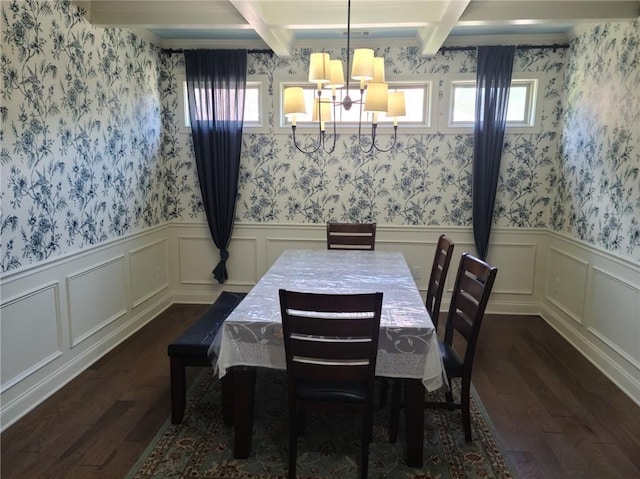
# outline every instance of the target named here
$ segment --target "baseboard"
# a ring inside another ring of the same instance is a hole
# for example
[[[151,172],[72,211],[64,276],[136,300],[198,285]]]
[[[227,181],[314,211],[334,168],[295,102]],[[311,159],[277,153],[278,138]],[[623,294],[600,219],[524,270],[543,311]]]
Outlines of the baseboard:
[[[173,304],[172,295],[167,293],[151,305],[110,334],[98,341],[85,351],[68,362],[48,376],[38,382],[8,403],[2,405],[1,413],[2,421],[0,428],[0,432],[3,431],[54,394],[77,376],[83,372],[91,365],[116,347],[154,319]]]
[[[613,361],[611,355],[604,351],[577,331],[550,308],[541,303],[539,315],[579,352],[640,407],[640,385],[636,379],[621,367],[620,363]]]

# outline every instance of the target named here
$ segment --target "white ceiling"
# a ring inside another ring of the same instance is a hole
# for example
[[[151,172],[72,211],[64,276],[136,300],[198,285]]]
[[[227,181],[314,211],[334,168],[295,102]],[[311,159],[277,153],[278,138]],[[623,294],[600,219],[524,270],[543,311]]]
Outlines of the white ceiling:
[[[387,45],[398,42],[419,47],[425,56],[435,55],[441,46],[492,44],[508,42],[512,44],[563,43],[586,25],[607,22],[630,21],[640,18],[640,0],[351,0],[351,44],[356,47],[366,44]],[[280,57],[289,57],[295,47],[309,46],[315,48],[346,42],[348,0],[76,0],[87,12],[87,17],[93,25],[101,27],[120,27],[132,29],[163,48],[230,48],[271,49]]]

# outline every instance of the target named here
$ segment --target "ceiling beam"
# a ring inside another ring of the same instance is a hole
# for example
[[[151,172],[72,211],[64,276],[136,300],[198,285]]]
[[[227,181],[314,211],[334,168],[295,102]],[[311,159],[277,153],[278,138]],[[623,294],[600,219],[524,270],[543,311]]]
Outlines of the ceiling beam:
[[[231,0],[230,2],[244,18],[248,23],[278,57],[289,58],[292,53],[294,36],[292,31],[282,28],[273,28],[265,22],[263,14],[261,10],[259,1]]]
[[[435,24],[420,28],[417,33],[419,43],[422,48],[422,56],[432,56],[436,54],[460,19],[471,0],[451,0],[446,5],[439,21]]]

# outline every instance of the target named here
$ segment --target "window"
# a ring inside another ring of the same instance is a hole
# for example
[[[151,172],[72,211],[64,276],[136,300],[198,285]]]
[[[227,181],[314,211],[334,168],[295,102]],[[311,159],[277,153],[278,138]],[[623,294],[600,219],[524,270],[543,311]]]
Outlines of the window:
[[[417,84],[389,83],[389,92],[400,91],[404,92],[405,98],[406,115],[398,118],[398,124],[409,126],[423,127],[430,126],[430,108],[431,82]],[[284,117],[282,102],[284,95],[284,89],[291,86],[302,86],[304,93],[307,115],[297,115],[296,121],[298,127],[317,127],[317,123],[311,121],[314,101],[317,97],[317,90],[315,86],[307,84],[300,84],[282,83],[281,88],[281,126],[288,127],[291,123],[290,119]],[[358,123],[360,108],[359,104],[354,103],[349,111],[339,106],[335,108],[338,124],[348,125],[357,127]],[[349,87],[349,95],[352,100],[360,100],[360,94],[357,83],[353,88]],[[387,118],[385,114],[381,112],[378,116],[378,123],[384,125],[391,125],[394,118]],[[336,89],[336,101],[342,101],[346,93],[346,88]],[[331,90],[325,88],[322,92],[321,98],[330,100],[332,96]],[[371,123],[371,113],[362,111],[362,122]]]
[[[245,95],[244,123],[243,127],[260,127],[262,123],[261,118],[261,82],[247,82],[246,86]],[[183,99],[182,97],[184,115],[183,116],[185,130],[190,128],[190,121],[187,88],[186,79],[183,83]]]
[[[538,85],[538,79],[513,79],[511,85],[509,95],[507,111],[507,127],[531,127],[535,125],[536,115],[536,104]],[[449,116],[449,126],[456,127],[472,127],[475,120],[476,84],[475,80],[452,81],[451,88],[451,98]]]

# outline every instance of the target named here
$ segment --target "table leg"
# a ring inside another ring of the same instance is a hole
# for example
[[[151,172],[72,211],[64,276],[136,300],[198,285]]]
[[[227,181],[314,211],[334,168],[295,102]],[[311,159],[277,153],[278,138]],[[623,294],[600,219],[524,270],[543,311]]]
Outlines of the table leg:
[[[405,415],[407,450],[407,465],[414,467],[422,467],[423,463],[424,421],[424,388],[420,379],[404,379],[405,405]]]
[[[250,456],[251,449],[253,426],[254,401],[255,389],[256,369],[252,367],[232,367],[233,380],[233,414],[234,436],[234,458],[246,458]]]
[[[230,372],[221,378],[222,398],[222,405],[223,419],[226,426],[233,426],[233,381],[232,376],[234,375]]]

